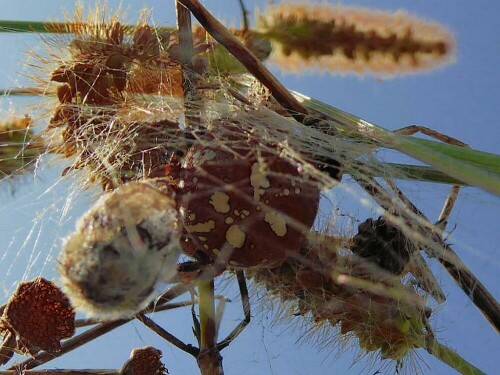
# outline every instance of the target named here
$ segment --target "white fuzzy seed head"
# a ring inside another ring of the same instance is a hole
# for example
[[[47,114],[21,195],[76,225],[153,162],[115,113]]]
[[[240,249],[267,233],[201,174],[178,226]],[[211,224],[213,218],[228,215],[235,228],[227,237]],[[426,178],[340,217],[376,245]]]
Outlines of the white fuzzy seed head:
[[[66,239],[59,261],[64,289],[76,308],[90,315],[108,318],[132,316],[145,307],[151,301],[153,293],[160,282],[168,282],[175,273],[177,260],[180,250],[174,202],[152,185],[144,182],[132,182],[104,195],[95,204],[79,221],[75,232]]]

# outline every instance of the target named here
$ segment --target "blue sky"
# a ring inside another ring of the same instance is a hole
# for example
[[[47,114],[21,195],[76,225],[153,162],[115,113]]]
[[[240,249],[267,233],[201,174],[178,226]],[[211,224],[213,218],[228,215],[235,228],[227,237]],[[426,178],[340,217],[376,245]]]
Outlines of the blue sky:
[[[389,129],[395,129],[414,124],[424,125],[459,139],[480,150],[499,153],[500,75],[500,37],[497,18],[500,11],[500,3],[489,1],[474,2],[443,0],[436,2],[378,0],[377,7],[382,10],[404,9],[413,14],[440,22],[455,32],[458,46],[457,64],[432,73],[381,81],[371,77],[337,76],[327,74],[283,75],[276,71],[286,86],[350,112]],[[75,221],[88,205],[96,192],[75,193],[72,183],[59,180],[61,164],[51,163],[35,177],[35,185],[29,178],[14,186],[13,194],[5,187],[0,197],[0,285],[6,299],[20,278],[28,279],[41,274],[48,278],[57,278],[55,260],[60,249],[61,238],[71,232]],[[303,342],[304,330],[297,324],[280,325],[275,323],[271,314],[263,310],[257,295],[252,303],[254,318],[242,335],[223,352],[226,374],[311,374],[336,373],[373,374],[380,366],[365,367],[367,362],[351,367],[354,359],[352,350],[338,357],[331,345],[320,345],[324,348],[320,353],[313,343]],[[498,230],[500,200],[478,189],[468,188],[462,192],[449,226],[452,230],[450,241],[465,262],[498,299],[499,295],[500,237]],[[500,351],[499,337],[478,311],[440,267],[434,267],[448,297],[446,304],[437,308],[434,324],[439,338],[487,373],[494,373],[499,364],[497,355]],[[165,363],[171,374],[196,374],[198,369],[193,358],[166,344],[135,321],[61,359],[47,364],[46,368],[117,368],[126,360],[132,348],[153,345],[163,351]],[[0,88],[14,87],[27,81],[21,76],[29,70],[21,62],[26,51],[41,48],[36,35],[0,35],[1,69]],[[62,8],[71,13],[74,2],[60,0],[48,2],[27,0],[3,6],[1,18],[17,20],[63,20]],[[448,190],[442,185],[410,183],[402,185],[414,201],[430,218],[436,218]],[[154,19],[157,24],[174,25],[173,1],[136,1],[130,5],[124,4],[130,21],[135,20],[142,5],[154,8]],[[185,310],[158,314],[155,319],[184,340],[192,342],[190,312]],[[237,0],[207,0],[203,3],[216,15],[230,23],[237,23],[240,17]],[[436,361],[425,352],[420,350],[418,360],[425,374],[453,374],[452,370]],[[24,106],[35,104],[36,100],[0,98],[0,110],[5,112],[13,107],[22,114]],[[239,301],[228,304],[224,328],[230,330],[241,316]],[[350,1],[347,5],[372,6],[374,1]],[[249,9],[265,1],[246,1]],[[237,292],[226,286],[227,293],[235,299]],[[113,10],[118,2],[109,0],[109,5]]]

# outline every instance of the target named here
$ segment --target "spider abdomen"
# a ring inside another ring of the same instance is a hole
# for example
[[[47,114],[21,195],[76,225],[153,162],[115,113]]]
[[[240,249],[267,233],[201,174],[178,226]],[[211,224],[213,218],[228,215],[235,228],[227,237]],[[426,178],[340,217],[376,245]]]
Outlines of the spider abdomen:
[[[298,251],[305,232],[309,231],[315,219],[318,208],[320,193],[316,185],[301,170],[300,166],[268,152],[256,152],[251,149],[227,151],[219,147],[198,147],[191,148],[186,156],[184,164],[183,189],[184,193],[179,195],[179,209],[184,225],[181,243],[184,250],[188,255],[194,256],[201,251],[211,259],[220,261],[232,267],[275,267],[283,263],[286,257]]]

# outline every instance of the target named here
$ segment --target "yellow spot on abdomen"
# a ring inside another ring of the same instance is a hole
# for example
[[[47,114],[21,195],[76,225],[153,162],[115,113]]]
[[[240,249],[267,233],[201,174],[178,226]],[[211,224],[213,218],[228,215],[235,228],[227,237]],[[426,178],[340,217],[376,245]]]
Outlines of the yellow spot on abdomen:
[[[209,203],[213,206],[215,211],[219,213],[225,213],[229,212],[230,208],[229,203],[228,203],[230,198],[229,195],[223,192],[215,192],[210,198]]]
[[[261,196],[265,193],[265,189],[270,187],[270,182],[266,177],[260,163],[256,161],[252,166],[250,178],[250,182],[254,190],[254,200],[259,201]]]
[[[233,247],[236,248],[240,248],[242,247],[244,243],[246,238],[246,234],[242,231],[238,225],[231,225],[226,232],[226,239],[229,244]]]
[[[185,226],[185,229],[190,233],[208,233],[215,229],[215,221],[213,220],[209,220],[209,221],[202,223],[198,223],[193,225],[189,225]]]
[[[282,237],[286,235],[287,231],[287,227],[285,219],[280,213],[273,211],[265,214],[265,216],[264,220],[270,225],[272,230],[277,236]]]

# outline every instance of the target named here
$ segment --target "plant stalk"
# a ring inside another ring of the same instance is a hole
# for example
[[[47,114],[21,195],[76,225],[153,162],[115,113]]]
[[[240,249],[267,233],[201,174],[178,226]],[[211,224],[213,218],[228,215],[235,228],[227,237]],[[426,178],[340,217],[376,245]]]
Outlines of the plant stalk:
[[[202,375],[223,375],[222,358],[217,347],[217,325],[215,307],[214,284],[213,280],[203,280],[198,283],[199,303],[200,325],[200,352],[198,358],[198,364]]]
[[[441,344],[431,336],[428,336],[426,339],[425,346],[426,350],[437,359],[446,364],[455,370],[459,373],[463,375],[486,375],[485,373],[471,364],[454,351],[447,347]]]

